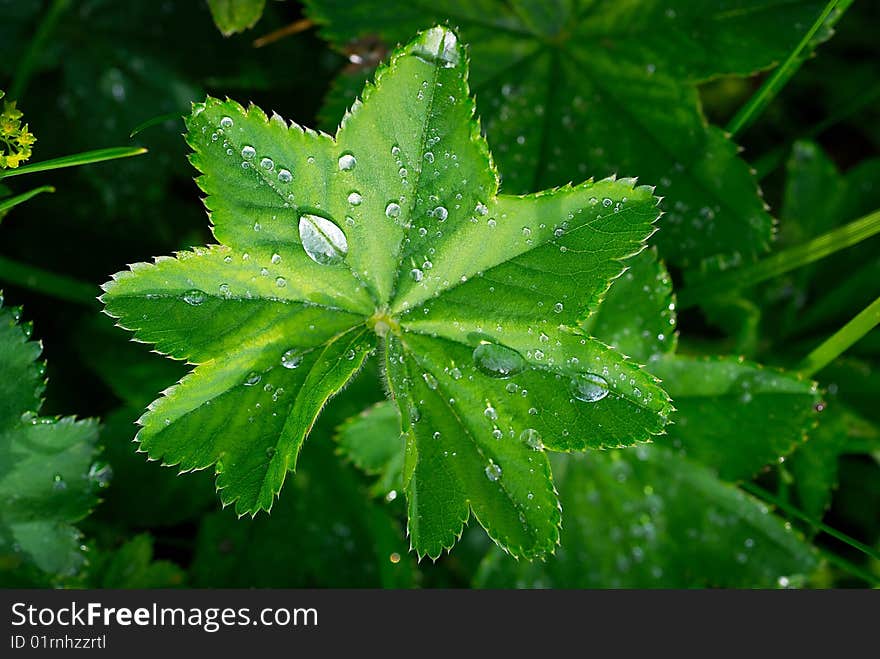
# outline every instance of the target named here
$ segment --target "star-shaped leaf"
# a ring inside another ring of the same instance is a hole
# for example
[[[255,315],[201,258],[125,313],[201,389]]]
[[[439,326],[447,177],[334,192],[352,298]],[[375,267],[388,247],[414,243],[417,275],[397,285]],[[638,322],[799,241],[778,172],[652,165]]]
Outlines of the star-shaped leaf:
[[[600,171],[639,176],[657,183],[667,214],[658,242],[664,257],[678,265],[695,266],[710,256],[723,265],[753,258],[770,246],[772,222],[747,163],[737,155],[738,149],[720,128],[708,124],[702,113],[696,84],[723,75],[747,75],[778,63],[791,51],[827,4],[820,0],[769,2],[762,0],[605,0],[597,2],[508,2],[496,0],[390,3],[382,1],[305,0],[312,18],[321,25],[322,33],[337,46],[358,54],[358,42],[375,43],[377,36],[390,46],[407,38],[414,30],[442,21],[458,27],[473,49],[473,82],[488,137],[500,163],[507,191],[524,192],[583,178],[589,172]],[[349,67],[335,86],[328,105],[341,109],[338,94],[349,100],[355,91],[345,80],[361,76],[356,67]],[[829,38],[830,29],[817,34],[816,42]]]
[[[0,583],[19,586],[62,582],[78,574],[85,563],[81,535],[73,524],[87,515],[95,504],[97,488],[104,484],[107,473],[95,462],[98,427],[94,420],[77,420],[71,417],[58,418],[40,417],[41,397],[45,388],[44,367],[38,360],[41,350],[39,343],[29,341],[30,327],[18,325],[19,310],[4,307],[0,297],[0,452]]]
[[[196,106],[188,122],[188,137],[218,244],[135,265],[105,285],[106,311],[162,353],[195,364],[195,370],[153,404],[141,420],[140,445],[151,457],[187,471],[215,466],[221,499],[242,514],[269,509],[322,406],[349,381],[378,346],[387,391],[400,410],[406,441],[404,479],[412,543],[419,554],[435,557],[454,544],[471,512],[504,549],[527,558],[552,551],[557,541],[560,512],[544,448],[562,451],[625,446],[661,433],[672,405],[654,377],[580,329],[628,258],[642,249],[659,213],[651,189],[630,179],[593,181],[524,196],[501,195],[491,156],[481,134],[467,84],[466,52],[451,30],[436,26],[393,54],[346,116],[334,137],[289,125],[278,116],[213,98]]]

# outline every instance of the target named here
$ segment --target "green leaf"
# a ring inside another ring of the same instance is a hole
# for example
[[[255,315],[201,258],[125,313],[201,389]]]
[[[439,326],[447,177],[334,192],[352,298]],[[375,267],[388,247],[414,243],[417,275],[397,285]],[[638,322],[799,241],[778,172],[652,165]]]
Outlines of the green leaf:
[[[476,578],[476,586],[494,588],[516,587],[597,588],[777,587],[796,584],[818,566],[814,551],[762,503],[734,487],[719,481],[712,471],[659,447],[641,446],[627,450],[570,457],[556,471],[567,522],[563,531],[561,549],[545,563],[516,563],[497,551],[490,553]]]
[[[497,0],[394,4],[374,0],[353,4],[339,0],[307,0],[311,17],[322,25],[322,33],[339,48],[366,35],[380,35],[389,45],[403,40],[416,29],[444,20],[461,28],[463,38],[472,44],[473,84],[481,103],[479,110],[505,178],[507,192],[522,192],[584,178],[585,173],[637,174],[659,186],[667,213],[659,241],[663,256],[678,265],[697,265],[700,260],[714,255],[721,264],[752,259],[770,246],[772,225],[747,164],[737,156],[737,147],[703,117],[695,84],[723,74],[747,75],[783,60],[804,35],[826,4],[813,0],[769,4],[760,0],[738,3],[722,0],[698,3],[633,0],[580,7],[577,3],[507,3]]]
[[[145,154],[147,150],[141,147],[114,147],[69,155],[40,162],[33,163],[13,169],[0,171],[0,179],[9,178],[16,176],[90,164]]]
[[[3,307],[0,296],[0,412],[0,575],[0,581],[21,586],[32,572],[34,581],[62,582],[76,575],[85,563],[79,531],[72,525],[88,514],[96,502],[95,492],[106,474],[95,462],[98,427],[94,420],[78,421],[71,417],[39,417],[41,399],[45,386],[43,365],[37,361],[41,351],[40,343],[28,341],[31,326],[18,324],[19,310]]]
[[[160,560],[156,561],[153,557],[153,541],[151,535],[143,533],[135,536],[116,550],[105,552],[98,552],[90,576],[90,587],[108,589],[145,589],[181,587],[185,582],[186,575],[183,570],[172,562]]]
[[[265,6],[266,0],[208,0],[208,4],[215,23],[224,36],[230,36],[235,33],[244,31],[253,27],[262,16]]]
[[[200,587],[376,587],[401,588],[413,586],[416,578],[415,562],[404,554],[406,546],[400,526],[381,505],[369,499],[351,468],[344,465],[334,456],[328,439],[322,436],[303,458],[297,477],[289,482],[283,495],[269,517],[239,519],[229,510],[206,516],[199,531],[192,571],[193,585]]]
[[[794,489],[797,494],[799,506],[806,514],[816,519],[821,519],[830,505],[833,492],[837,485],[839,456],[850,453],[865,453],[872,448],[880,447],[880,430],[873,424],[842,406],[836,404],[826,411],[817,428],[811,432],[809,441],[797,450],[785,464],[794,478]]]
[[[339,453],[345,456],[359,469],[371,476],[379,476],[371,490],[374,495],[383,496],[392,501],[397,495],[397,491],[404,489],[402,476],[404,455],[399,410],[391,401],[383,401],[365,410],[357,416],[350,419],[338,428],[336,437]]]
[[[138,440],[151,457],[187,470],[216,466],[221,499],[242,514],[269,508],[321,408],[357,371],[379,343],[389,392],[400,410],[407,441],[404,479],[412,544],[420,555],[436,556],[453,545],[471,511],[497,542],[518,556],[539,556],[555,548],[560,517],[544,448],[566,451],[630,445],[662,432],[671,404],[654,377],[578,328],[623,269],[622,260],[641,251],[659,213],[650,189],[629,179],[593,181],[525,196],[498,195],[498,179],[468,96],[465,51],[450,29],[430,29],[393,55],[343,121],[335,137],[303,129],[257,109],[214,99],[197,105],[186,125],[216,237],[220,244],[133,266],[105,285],[106,312],[159,351],[197,367],[144,414]]]
[[[56,190],[51,186],[40,186],[29,191],[9,198],[0,200],[0,222],[7,211],[16,206],[27,201],[32,198],[44,192],[53,192]]]
[[[652,370],[662,378],[677,408],[669,428],[669,437],[675,447],[692,459],[715,469],[722,479],[733,481],[746,480],[757,474],[762,467],[793,451],[799,443],[805,441],[807,432],[816,423],[816,411],[821,399],[815,383],[805,377],[733,358],[697,358],[677,356],[652,363]]]

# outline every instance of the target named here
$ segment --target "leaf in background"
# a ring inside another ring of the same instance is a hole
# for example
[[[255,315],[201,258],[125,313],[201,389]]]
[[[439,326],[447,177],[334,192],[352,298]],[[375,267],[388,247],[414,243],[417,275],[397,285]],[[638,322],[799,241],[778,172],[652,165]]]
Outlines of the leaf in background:
[[[657,185],[667,213],[658,242],[663,256],[677,265],[696,266],[703,259],[714,255],[717,267],[751,260],[770,246],[772,223],[747,164],[737,156],[737,147],[703,118],[695,85],[722,74],[748,75],[782,61],[823,9],[825,1],[811,0],[769,4],[761,0],[742,2],[718,0],[709,3],[640,1],[588,3],[508,3],[492,0],[397,4],[377,1],[307,0],[310,15],[322,26],[322,34],[338,47],[366,35],[380,35],[389,45],[403,40],[413,31],[444,20],[461,28],[462,37],[472,45],[473,87],[480,100],[479,111],[503,172],[506,192],[523,192],[582,179],[589,173],[635,174]],[[344,105],[331,99],[334,108]]]
[[[260,19],[265,8],[266,0],[208,0],[208,4],[215,23],[225,37],[252,28]]]
[[[722,479],[730,481],[746,480],[757,474],[761,468],[788,454],[806,439],[807,433],[816,423],[818,406],[821,398],[815,383],[794,373],[790,373],[733,358],[700,358],[677,356],[656,362],[650,366],[663,381],[677,408],[669,428],[669,436],[675,447],[694,460],[715,469]]]
[[[336,435],[338,446],[338,452],[346,457],[359,469],[369,475],[378,477],[371,490],[374,496],[381,496],[390,501],[395,499],[398,491],[403,489],[403,462],[404,454],[399,409],[390,401],[383,401],[365,410],[357,416],[350,419],[338,428]]]
[[[776,587],[796,584],[818,565],[814,551],[762,503],[730,485],[719,481],[712,471],[658,446],[642,446],[621,451],[566,457],[565,468],[556,470],[566,520],[560,550],[544,564],[516,562],[496,551],[491,552],[476,577],[475,586],[491,588],[584,588],[611,587],[615,588]]]
[[[824,414],[817,428],[811,432],[809,441],[798,449],[785,463],[794,479],[794,489],[797,494],[799,508],[814,519],[821,519],[830,505],[833,492],[837,486],[839,456],[846,454],[865,453],[880,449],[880,430],[873,424],[840,405],[832,405]]]
[[[553,550],[558,534],[559,513],[544,448],[567,451],[620,446],[646,440],[663,429],[671,405],[653,377],[577,328],[623,268],[621,260],[641,250],[658,214],[651,190],[632,181],[607,179],[520,197],[497,195],[497,178],[468,94],[464,51],[451,30],[435,27],[395,53],[331,139],[229,101],[210,100],[193,108],[188,137],[217,240],[224,243],[133,266],[105,286],[106,311],[162,353],[197,364],[195,370],[148,409],[138,439],[152,457],[188,470],[216,465],[221,499],[243,513],[269,508],[322,406],[354,375],[380,341],[390,392],[400,409],[407,440],[405,476],[410,534],[418,554],[435,557],[455,543],[471,510],[495,540],[517,555],[536,556]]]
[[[400,528],[382,505],[369,499],[349,466],[342,465],[333,454],[327,437],[320,437],[303,457],[296,477],[288,482],[285,492],[268,517],[237,519],[230,509],[206,517],[201,526],[192,571],[193,585],[197,587],[375,587],[398,588],[413,587],[417,577],[414,561],[405,554],[406,545]]]
[[[73,525],[87,515],[97,502],[96,489],[105,483],[107,472],[95,461],[98,426],[94,420],[78,421],[72,417],[54,418],[39,416],[45,382],[43,378],[44,368],[38,360],[42,348],[38,342],[29,342],[30,325],[18,325],[19,311],[3,306],[0,298],[0,466],[0,581],[8,585],[22,586],[31,581],[37,583],[60,583],[78,574],[86,563],[79,532]]]
[[[133,537],[116,550],[110,551],[98,552],[93,559],[95,565],[90,569],[89,588],[116,589],[145,589],[181,587],[185,584],[186,576],[183,570],[172,562],[153,559],[153,540],[149,534],[144,533]]]

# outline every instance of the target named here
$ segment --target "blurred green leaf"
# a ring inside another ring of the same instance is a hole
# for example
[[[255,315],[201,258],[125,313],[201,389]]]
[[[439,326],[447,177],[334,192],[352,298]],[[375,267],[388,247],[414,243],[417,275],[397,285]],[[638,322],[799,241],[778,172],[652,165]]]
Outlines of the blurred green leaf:
[[[404,454],[399,409],[390,401],[383,401],[365,410],[339,427],[336,436],[339,452],[350,460],[359,469],[369,475],[378,477],[371,490],[374,496],[383,496],[393,500],[403,488],[403,464]]]
[[[0,299],[0,460],[0,583],[21,586],[32,580],[38,583],[61,583],[76,576],[84,566],[85,557],[81,548],[81,536],[74,524],[86,516],[97,502],[96,490],[106,482],[107,471],[95,461],[98,427],[94,420],[78,421],[72,417],[56,418],[39,416],[45,382],[43,378],[44,368],[38,361],[42,345],[28,341],[31,327],[18,324],[19,310],[3,306]]]
[[[215,23],[222,33],[227,37],[233,34],[247,30],[254,26],[261,17],[265,8],[266,0],[208,0],[208,4]]]
[[[107,589],[145,589],[181,587],[185,584],[186,574],[180,567],[169,561],[157,561],[153,559],[153,540],[149,534],[138,534],[113,551],[98,552],[92,559],[94,566],[90,569],[89,587]]]

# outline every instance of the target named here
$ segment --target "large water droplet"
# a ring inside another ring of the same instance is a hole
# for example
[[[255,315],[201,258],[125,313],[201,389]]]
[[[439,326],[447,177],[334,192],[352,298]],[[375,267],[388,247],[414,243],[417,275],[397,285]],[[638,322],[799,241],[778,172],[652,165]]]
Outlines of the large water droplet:
[[[448,216],[448,210],[442,206],[437,206],[433,211],[433,216],[437,218],[441,222],[445,221]]]
[[[345,171],[349,171],[354,169],[357,163],[356,159],[353,155],[349,154],[345,154],[340,156],[338,160],[338,166],[340,170]]]
[[[292,175],[290,171],[286,169],[279,169],[277,176],[279,182],[284,183],[289,183],[292,179]]]
[[[361,204],[363,199],[361,194],[356,191],[353,191],[348,195],[347,199],[349,203],[353,206],[357,206]]]
[[[197,289],[193,289],[183,293],[182,299],[187,303],[193,306],[201,305],[207,298],[207,294],[203,291]]]
[[[281,359],[281,363],[284,368],[291,369],[297,368],[301,363],[303,359],[302,353],[296,349],[290,349],[283,353]]]
[[[586,402],[596,402],[606,397],[609,392],[609,386],[607,381],[601,376],[591,373],[582,373],[577,375],[571,380],[570,389],[573,396],[577,399]]]
[[[486,467],[484,471],[486,476],[489,480],[493,482],[497,482],[501,478],[502,474],[502,470],[500,466],[495,463],[490,459],[489,463]]]
[[[241,153],[242,157],[248,160],[252,159],[256,154],[256,150],[251,146],[243,146]]]
[[[401,209],[399,204],[395,202],[389,202],[386,207],[385,212],[386,216],[393,219],[399,217]]]
[[[497,378],[509,378],[523,371],[527,365],[524,359],[517,351],[502,345],[491,343],[484,343],[477,346],[472,354],[476,367],[485,374]]]
[[[520,440],[534,450],[542,450],[544,447],[541,436],[538,431],[532,428],[526,428],[520,435]]]
[[[261,159],[260,164],[263,169],[267,171],[271,171],[274,169],[275,165],[274,161],[271,158],[265,157]]]
[[[348,246],[346,236],[338,226],[328,219],[313,214],[305,214],[300,217],[299,228],[300,237],[304,250],[311,259],[320,264],[336,264],[342,262],[348,252]]]
[[[220,126],[226,129],[233,127],[234,123],[232,117],[224,116],[220,121]]]
[[[450,68],[456,66],[460,59],[456,36],[447,28],[437,26],[423,33],[421,39],[413,45],[412,53],[421,60],[431,63],[438,63],[445,68]]]

